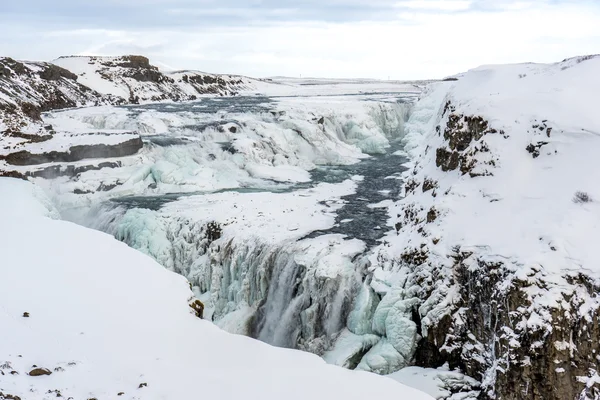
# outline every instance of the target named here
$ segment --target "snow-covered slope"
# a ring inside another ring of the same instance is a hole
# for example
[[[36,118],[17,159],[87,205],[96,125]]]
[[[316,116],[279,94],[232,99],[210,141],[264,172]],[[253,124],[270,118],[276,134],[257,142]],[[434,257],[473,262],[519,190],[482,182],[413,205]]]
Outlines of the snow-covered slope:
[[[21,62],[6,57],[0,59],[0,137],[17,133],[13,140],[24,139],[31,135],[44,135],[50,133],[40,128],[41,112],[50,110],[87,105],[94,105],[111,103],[113,99],[93,91],[77,82],[77,76],[70,72],[53,64],[42,62]]]
[[[595,156],[600,152],[600,121],[597,110],[600,99],[600,57],[581,57],[549,65],[530,64],[480,67],[459,76],[458,81],[433,84],[418,103],[408,124],[407,147],[413,159],[406,177],[406,197],[390,209],[390,224],[396,227],[372,258],[376,266],[371,289],[383,296],[381,304],[392,310],[414,309],[402,320],[403,343],[413,343],[414,364],[435,368],[447,362],[482,382],[486,396],[507,399],[596,399],[600,395],[598,384],[600,257],[596,240],[600,235],[600,173]],[[385,370],[380,358],[394,359],[394,348],[381,346],[367,353],[358,369]],[[397,341],[397,330],[386,330],[385,341]],[[381,314],[378,306],[373,315],[374,329]]]
[[[117,57],[77,56],[61,57],[52,62],[78,75],[79,82],[103,94],[116,96],[125,99],[130,103],[169,100],[179,101],[194,100],[203,94],[222,95],[233,95],[241,90],[249,88],[251,80],[238,76],[210,74],[196,71],[185,71],[163,72],[151,64],[147,57],[130,55]]]
[[[10,178],[0,178],[0,257],[0,323],[2,333],[0,343],[0,398],[33,400],[54,398],[193,399],[200,397],[215,399],[333,399],[394,398],[412,400],[428,400],[429,396],[383,377],[329,366],[314,355],[276,348],[248,338],[228,334],[206,321],[200,320],[187,304],[194,299],[185,279],[166,270],[148,257],[105,234],[55,219],[57,215],[39,190],[30,183]]]

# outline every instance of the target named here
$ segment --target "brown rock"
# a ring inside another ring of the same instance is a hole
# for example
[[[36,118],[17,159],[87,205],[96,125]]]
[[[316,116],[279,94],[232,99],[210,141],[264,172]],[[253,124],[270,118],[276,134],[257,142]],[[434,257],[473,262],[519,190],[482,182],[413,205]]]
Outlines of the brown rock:
[[[49,369],[37,367],[37,368],[32,369],[29,373],[30,376],[35,376],[50,375],[53,373]]]

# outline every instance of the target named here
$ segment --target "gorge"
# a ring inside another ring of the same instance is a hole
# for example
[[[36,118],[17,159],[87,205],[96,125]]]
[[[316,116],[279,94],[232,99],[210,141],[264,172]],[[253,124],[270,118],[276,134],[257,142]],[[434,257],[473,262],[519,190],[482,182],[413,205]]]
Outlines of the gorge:
[[[1,59],[2,107],[0,174],[32,181],[62,219],[109,234],[187,279],[204,317],[225,331],[255,338],[272,345],[314,353],[333,365],[389,376],[411,387],[414,375],[425,376],[430,395],[447,399],[597,399],[600,394],[598,371],[598,261],[593,238],[598,232],[598,192],[593,172],[600,125],[593,111],[600,83],[595,72],[600,65],[599,57],[580,57],[556,63],[480,67],[447,81],[415,82],[265,80],[184,72],[162,73],[141,56],[110,59],[95,57],[60,58],[54,66]]]

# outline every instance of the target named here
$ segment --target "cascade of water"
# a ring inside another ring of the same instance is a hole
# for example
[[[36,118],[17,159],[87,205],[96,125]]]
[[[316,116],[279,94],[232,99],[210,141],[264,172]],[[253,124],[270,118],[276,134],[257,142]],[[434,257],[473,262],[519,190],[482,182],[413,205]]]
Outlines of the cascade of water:
[[[274,345],[291,348],[299,348],[321,354],[328,350],[346,325],[367,272],[366,257],[340,257],[332,273],[319,274],[319,260],[336,250],[332,247],[315,252],[314,259],[300,257],[307,248],[296,241],[273,243],[256,241],[246,237],[231,237],[215,241],[207,240],[204,220],[189,220],[176,214],[158,213],[161,204],[151,209],[146,198],[136,202],[108,202],[95,205],[87,212],[71,216],[70,220],[108,233],[153,257],[167,268],[183,275],[198,289],[207,305],[207,313],[218,325],[221,320],[245,319],[243,323],[235,324],[237,333],[247,334]],[[394,188],[376,184],[400,170],[398,157],[385,155],[372,158],[354,166],[339,167],[367,178],[356,197],[347,196],[346,215],[339,211],[336,232],[316,232],[311,238],[329,234],[343,234],[348,239],[360,239],[369,246],[374,245],[384,232],[386,213],[383,208],[381,214],[366,205],[397,196]],[[261,136],[245,157],[249,158],[259,150],[268,155],[289,154],[288,164],[295,156],[296,149],[304,150],[305,140],[314,145],[353,118],[343,114],[327,116],[325,124],[307,123],[297,125],[300,133],[287,135],[290,128],[270,138]],[[383,103],[369,106],[369,118],[357,119],[351,132],[365,147],[374,136],[384,144],[404,136],[404,124],[413,105],[409,103]],[[345,149],[336,144],[325,157],[315,156],[315,160],[326,159],[330,164],[337,152]],[[181,144],[181,150],[195,160],[198,145]],[[353,321],[361,326],[371,326],[369,321]],[[98,126],[106,126],[107,122],[100,119],[94,122]],[[371,312],[354,313],[369,319]],[[269,123],[282,123],[268,118]],[[263,125],[255,125],[263,133]],[[361,235],[360,231],[368,231],[369,235]],[[400,186],[400,182],[387,179],[393,183]],[[228,158],[241,156],[225,154]],[[178,152],[174,160],[182,158]],[[114,124],[123,122],[116,118]],[[161,161],[166,156],[160,152]]]
[[[304,302],[304,295],[294,296],[301,290],[302,270],[301,266],[291,257],[285,258],[279,257],[272,273],[269,290],[266,301],[259,314],[263,316],[257,325],[258,338],[265,342],[284,347],[295,347],[291,336],[296,329],[300,319],[299,314],[301,307]]]

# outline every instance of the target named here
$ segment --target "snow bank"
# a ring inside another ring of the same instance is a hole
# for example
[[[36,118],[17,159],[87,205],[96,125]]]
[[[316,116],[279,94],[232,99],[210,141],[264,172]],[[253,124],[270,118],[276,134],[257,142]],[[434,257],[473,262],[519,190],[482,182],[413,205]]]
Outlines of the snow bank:
[[[0,251],[2,258],[0,270],[0,322],[3,333],[0,343],[1,392],[29,399],[44,399],[59,394],[63,397],[92,398],[158,399],[162,398],[189,399],[205,396],[217,399],[247,398],[254,399],[282,399],[330,398],[363,399],[369,396],[381,398],[431,399],[427,395],[397,383],[390,379],[329,366],[314,355],[272,347],[245,337],[229,335],[208,322],[194,316],[187,304],[192,295],[185,279],[166,270],[149,258],[104,234],[65,222],[45,218],[48,212],[42,204],[35,204],[32,195],[36,190],[31,184],[3,177],[0,181],[1,202]],[[42,376],[27,375],[35,366],[49,370],[52,375]],[[22,204],[21,212],[15,213],[15,204]]]

